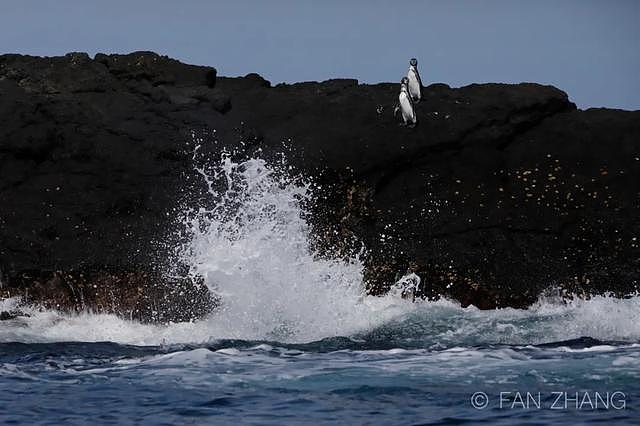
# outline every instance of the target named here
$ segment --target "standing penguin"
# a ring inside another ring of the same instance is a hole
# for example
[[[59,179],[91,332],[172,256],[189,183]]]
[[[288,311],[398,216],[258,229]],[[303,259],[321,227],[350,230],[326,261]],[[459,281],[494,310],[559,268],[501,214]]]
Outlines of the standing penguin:
[[[409,93],[408,86],[409,81],[407,77],[404,77],[401,82],[401,87],[398,99],[399,99],[399,103],[396,107],[394,111],[395,116],[400,110],[403,123],[400,124],[407,126],[412,127],[416,126],[417,120],[413,102],[412,98]]]
[[[407,74],[408,82],[408,89],[414,103],[420,102],[421,98],[421,94],[422,84],[420,76],[417,67],[418,62],[416,58],[410,58],[410,66]]]

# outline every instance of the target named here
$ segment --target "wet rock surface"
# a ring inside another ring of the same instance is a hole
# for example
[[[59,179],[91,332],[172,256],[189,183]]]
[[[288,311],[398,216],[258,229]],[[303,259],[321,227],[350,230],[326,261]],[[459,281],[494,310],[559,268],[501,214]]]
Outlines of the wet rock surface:
[[[245,155],[275,156],[285,149],[290,165],[323,186],[313,207],[316,245],[328,254],[345,253],[363,243],[367,248],[367,286],[372,293],[382,293],[401,275],[412,270],[422,278],[417,295],[430,298],[443,294],[483,308],[529,305],[550,286],[585,295],[611,291],[620,296],[636,291],[640,272],[640,112],[603,109],[577,110],[562,90],[536,84],[486,84],[452,88],[440,83],[427,86],[417,110],[418,126],[413,129],[400,128],[392,115],[398,84],[359,85],[356,79],[273,85],[255,73],[239,79],[218,77],[215,68],[188,65],[147,51],[124,55],[97,55],[94,59],[80,52],[52,58],[0,55],[0,266],[3,295],[25,294],[33,302],[75,310],[90,308],[146,320],[187,320],[207,312],[214,304],[205,289],[192,283],[187,297],[162,273],[175,245],[176,214],[201,195],[200,181],[193,169],[194,133],[203,139],[201,155],[215,159],[224,148]],[[189,318],[181,316],[181,307],[200,305]],[[150,300],[163,300],[162,308],[155,311]],[[98,282],[110,296],[91,290]],[[82,282],[82,299],[76,292],[76,281]]]
[[[19,310],[12,310],[8,311],[0,311],[0,321],[4,321],[13,320],[22,317],[30,317],[30,315],[23,312]]]
[[[17,276],[12,277],[11,284],[0,291],[0,296],[4,298],[13,297],[21,297],[21,303],[37,305],[43,308],[67,312],[87,312],[111,314],[144,322],[164,323],[173,322],[188,322],[202,317],[213,310],[217,303],[202,281],[194,282],[188,278],[168,278],[157,273],[117,270],[109,271],[104,268],[99,270],[67,273],[62,271],[23,271]],[[19,311],[9,313],[11,319],[20,316]]]

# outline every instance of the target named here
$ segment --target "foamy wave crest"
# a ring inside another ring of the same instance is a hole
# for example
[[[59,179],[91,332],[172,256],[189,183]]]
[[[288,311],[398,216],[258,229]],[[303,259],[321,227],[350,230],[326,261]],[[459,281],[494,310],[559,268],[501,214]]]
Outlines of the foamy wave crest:
[[[598,296],[588,300],[576,300],[567,304],[557,300],[544,300],[525,310],[510,309],[480,310],[473,307],[464,308],[452,301],[421,302],[411,303],[399,300],[366,296],[362,298],[362,303],[345,314],[331,306],[316,310],[321,318],[309,320],[302,314],[297,316],[300,320],[297,334],[291,332],[283,333],[278,320],[258,324],[251,318],[245,318],[238,324],[231,321],[235,314],[227,309],[207,319],[195,322],[166,325],[142,324],[109,315],[84,314],[70,315],[49,311],[25,310],[32,316],[3,322],[0,332],[0,342],[111,341],[124,344],[145,345],[180,344],[205,344],[228,338],[255,340],[275,340],[286,343],[315,341],[326,337],[345,336],[350,337],[367,349],[412,348],[440,349],[490,345],[536,345],[589,337],[604,342],[640,343],[640,297],[625,299]],[[10,309],[16,303],[10,300],[0,301],[0,310]],[[343,315],[339,320],[331,319],[331,327],[319,321],[336,314]],[[261,315],[269,312],[270,307],[255,308]],[[340,306],[349,305],[345,300]],[[247,309],[246,316],[253,315]]]
[[[578,299],[567,301],[560,298],[543,298],[527,309],[508,309],[480,310],[474,307],[463,308],[457,303],[445,300],[415,303],[412,310],[363,335],[362,339],[391,345],[430,348],[449,348],[455,346],[481,346],[489,344],[522,345],[535,345],[559,342],[587,337],[601,341],[640,343],[640,296],[624,299],[605,296],[595,296],[588,300]]]
[[[307,340],[338,335],[347,335],[359,330],[372,327],[401,312],[406,303],[396,298],[373,298],[364,295],[362,265],[358,258],[335,260],[317,256],[310,247],[309,238],[310,230],[302,204],[311,196],[309,183],[291,177],[276,167],[270,166],[262,159],[252,159],[235,164],[228,156],[223,156],[218,170],[209,174],[199,169],[209,184],[211,198],[216,200],[214,208],[188,212],[186,222],[189,238],[181,252],[181,261],[190,266],[190,273],[203,278],[211,291],[220,296],[222,305],[210,320],[224,337],[250,339]]]

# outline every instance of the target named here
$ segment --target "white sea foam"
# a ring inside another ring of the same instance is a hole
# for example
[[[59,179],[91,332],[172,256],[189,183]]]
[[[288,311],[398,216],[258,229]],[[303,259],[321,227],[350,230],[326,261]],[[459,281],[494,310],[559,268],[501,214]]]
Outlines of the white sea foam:
[[[344,335],[375,326],[402,312],[406,304],[395,298],[374,298],[364,296],[361,262],[356,258],[347,261],[319,258],[309,247],[309,227],[301,205],[310,197],[310,185],[282,174],[261,159],[253,159],[240,163],[234,163],[227,157],[223,157],[217,174],[205,176],[211,184],[211,197],[218,201],[211,210],[201,209],[187,216],[188,242],[182,249],[180,255],[183,262],[189,265],[192,274],[203,277],[210,290],[221,297],[222,307],[210,321],[217,337],[252,339],[297,340],[311,340],[329,336]],[[223,189],[217,194],[213,188],[223,180]]]

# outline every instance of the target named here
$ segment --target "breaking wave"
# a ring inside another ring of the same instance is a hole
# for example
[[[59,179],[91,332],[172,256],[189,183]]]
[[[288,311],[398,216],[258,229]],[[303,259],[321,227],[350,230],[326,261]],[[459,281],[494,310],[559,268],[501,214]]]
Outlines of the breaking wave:
[[[220,307],[207,318],[195,322],[164,325],[143,324],[114,316],[84,313],[73,315],[49,311],[27,310],[31,317],[7,321],[0,331],[0,342],[108,341],[133,345],[206,344],[223,339],[299,343],[344,337],[336,346],[357,344],[365,348],[444,348],[494,344],[533,345],[588,337],[602,341],[640,342],[640,297],[621,299],[603,297],[567,302],[556,299],[545,299],[526,310],[506,309],[483,311],[446,300],[412,303],[393,293],[383,297],[366,296],[363,284],[363,264],[357,256],[350,259],[329,259],[314,252],[309,242],[310,228],[304,206],[311,196],[313,185],[299,178],[291,178],[286,171],[286,164],[272,165],[259,158],[236,162],[224,154],[219,163],[208,169],[198,168],[209,187],[210,206],[187,210],[183,215],[184,242],[177,250],[177,262],[186,266],[191,274],[202,277],[210,290],[220,298]],[[0,301],[0,309],[9,311],[16,300]]]

